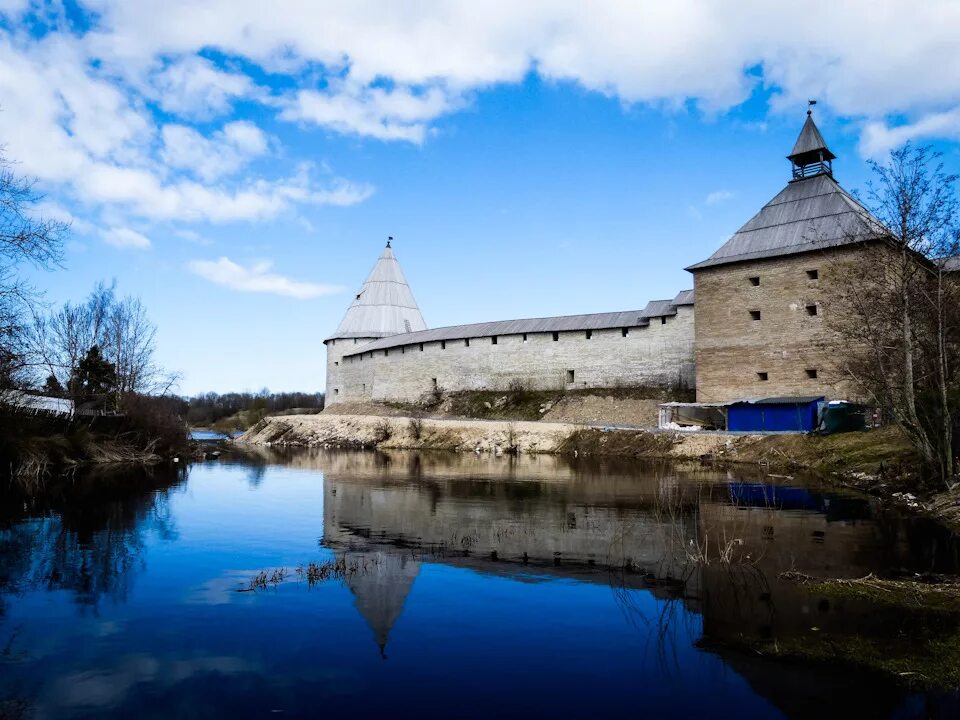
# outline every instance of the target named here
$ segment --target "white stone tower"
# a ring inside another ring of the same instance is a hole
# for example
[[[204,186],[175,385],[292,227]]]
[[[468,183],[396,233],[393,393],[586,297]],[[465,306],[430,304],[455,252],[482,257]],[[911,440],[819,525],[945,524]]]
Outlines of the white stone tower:
[[[372,270],[357,293],[335,333],[324,341],[327,353],[326,404],[330,405],[342,400],[340,385],[340,362],[344,354],[355,352],[358,346],[380,338],[426,329],[426,324],[393,251],[390,238]]]

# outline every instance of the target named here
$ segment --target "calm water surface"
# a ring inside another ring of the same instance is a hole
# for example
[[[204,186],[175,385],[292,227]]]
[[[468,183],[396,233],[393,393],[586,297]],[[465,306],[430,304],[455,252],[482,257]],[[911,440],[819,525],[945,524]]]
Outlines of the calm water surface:
[[[957,571],[957,541],[925,523],[890,514],[863,497],[826,492],[783,479],[674,466],[578,462],[550,457],[499,458],[452,455],[262,451],[257,454],[151,473],[132,473],[60,483],[39,501],[0,492],[0,718],[131,717],[583,717],[957,717],[960,705],[956,693],[911,693],[844,667],[788,663],[732,648],[745,640],[896,635],[898,619],[874,607],[813,596],[777,576],[790,568],[815,576],[854,577],[893,570]],[[312,581],[296,570],[329,563],[341,572]]]

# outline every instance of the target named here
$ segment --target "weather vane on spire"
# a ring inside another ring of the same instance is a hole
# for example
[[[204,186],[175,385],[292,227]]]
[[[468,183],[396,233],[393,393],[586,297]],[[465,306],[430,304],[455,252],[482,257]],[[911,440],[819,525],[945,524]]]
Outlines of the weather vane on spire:
[[[393,236],[388,236],[386,247],[389,248],[391,247],[391,243],[393,240]]]
[[[815,99],[808,99],[808,108],[807,113],[808,115],[812,115],[812,111],[813,107],[817,104],[817,100]]]

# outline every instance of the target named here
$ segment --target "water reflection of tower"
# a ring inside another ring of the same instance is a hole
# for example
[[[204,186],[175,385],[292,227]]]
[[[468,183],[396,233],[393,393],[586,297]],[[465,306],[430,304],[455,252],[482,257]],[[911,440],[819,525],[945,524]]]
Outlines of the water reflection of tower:
[[[355,605],[373,632],[382,657],[386,659],[386,648],[391,630],[402,613],[407,597],[420,570],[420,562],[405,553],[374,551],[346,551],[337,551],[337,557],[343,557],[348,568],[357,567],[357,571],[347,575],[346,583],[355,597]]]

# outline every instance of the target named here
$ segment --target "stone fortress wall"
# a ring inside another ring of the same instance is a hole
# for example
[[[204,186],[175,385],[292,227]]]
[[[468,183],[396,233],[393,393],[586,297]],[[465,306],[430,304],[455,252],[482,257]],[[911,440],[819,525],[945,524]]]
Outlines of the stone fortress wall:
[[[694,309],[691,304],[670,308],[675,314],[649,318],[649,324],[630,327],[478,336],[402,344],[402,335],[394,347],[364,352],[363,346],[376,340],[351,338],[328,340],[327,404],[350,401],[391,401],[416,402],[428,397],[438,388],[444,391],[487,390],[505,391],[517,380],[531,390],[561,390],[639,386],[694,387]]]

